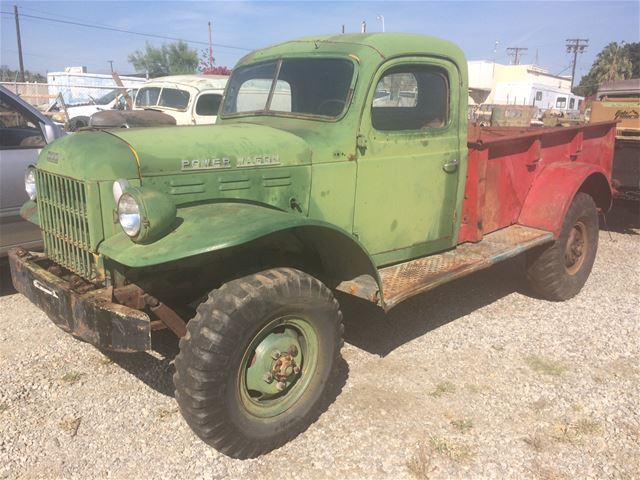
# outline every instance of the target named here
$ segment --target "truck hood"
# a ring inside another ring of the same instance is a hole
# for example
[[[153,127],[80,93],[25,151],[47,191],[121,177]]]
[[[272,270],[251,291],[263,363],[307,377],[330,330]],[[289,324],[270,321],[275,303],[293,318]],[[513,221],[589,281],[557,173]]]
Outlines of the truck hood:
[[[137,153],[141,177],[185,173],[197,171],[208,171],[241,168],[266,168],[278,165],[285,166],[305,165],[311,163],[311,150],[307,142],[294,134],[270,127],[252,124],[231,124],[229,125],[213,125],[166,127],[143,129],[125,129],[113,130],[109,133],[116,136],[128,144]]]
[[[38,160],[38,168],[69,177],[86,180],[113,180],[119,178],[135,178],[221,170],[303,165],[311,163],[311,150],[307,142],[295,135],[275,128],[251,124],[231,124],[130,129],[96,130],[84,130],[65,137],[44,148]]]

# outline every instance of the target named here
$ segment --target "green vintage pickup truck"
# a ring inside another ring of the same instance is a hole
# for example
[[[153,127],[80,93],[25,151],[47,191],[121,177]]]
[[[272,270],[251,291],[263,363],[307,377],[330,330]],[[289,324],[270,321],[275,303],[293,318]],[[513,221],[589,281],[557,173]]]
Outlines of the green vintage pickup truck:
[[[303,38],[254,52],[241,59],[229,80],[216,125],[81,131],[47,146],[25,177],[30,198],[21,215],[40,226],[46,247],[43,255],[18,248],[9,254],[14,285],[64,330],[105,350],[140,351],[153,348],[153,330],[169,328],[180,338],[180,351],[175,361],[175,394],[183,416],[198,436],[227,455],[241,458],[254,457],[286,443],[316,419],[328,393],[327,385],[343,344],[342,314],[333,292],[339,290],[389,309],[408,297],[527,251],[527,275],[541,296],[560,301],[576,295],[587,280],[597,251],[599,211],[607,211],[611,202],[610,179],[615,123],[552,129],[482,129],[467,125],[467,76],[465,55],[455,45],[439,39],[412,34],[362,34]]]

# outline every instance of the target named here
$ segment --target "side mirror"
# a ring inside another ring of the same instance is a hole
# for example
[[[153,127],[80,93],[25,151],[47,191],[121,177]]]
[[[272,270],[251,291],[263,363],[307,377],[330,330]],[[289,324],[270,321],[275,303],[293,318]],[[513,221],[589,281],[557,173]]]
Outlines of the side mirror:
[[[57,126],[46,124],[41,123],[41,130],[43,134],[45,140],[48,145],[57,139],[58,135]]]

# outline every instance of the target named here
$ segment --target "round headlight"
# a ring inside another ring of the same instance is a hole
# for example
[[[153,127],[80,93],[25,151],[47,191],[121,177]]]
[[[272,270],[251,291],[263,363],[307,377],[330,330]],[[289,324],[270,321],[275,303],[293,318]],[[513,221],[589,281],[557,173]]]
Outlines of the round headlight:
[[[32,201],[36,199],[37,195],[35,172],[34,168],[30,167],[25,171],[25,190],[29,197]]]
[[[117,205],[120,199],[120,198],[126,189],[129,185],[128,181],[124,179],[119,179],[113,182],[112,191],[114,199]]]
[[[130,193],[123,193],[120,197],[118,204],[118,216],[120,224],[125,233],[131,237],[136,237],[140,231],[141,225],[140,207],[135,198]]]

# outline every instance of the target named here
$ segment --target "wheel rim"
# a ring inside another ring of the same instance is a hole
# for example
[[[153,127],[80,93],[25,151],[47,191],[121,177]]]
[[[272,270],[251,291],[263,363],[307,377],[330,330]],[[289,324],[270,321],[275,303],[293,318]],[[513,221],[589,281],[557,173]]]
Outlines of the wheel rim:
[[[587,250],[587,230],[586,226],[583,222],[579,221],[571,228],[565,249],[565,268],[570,275],[576,274],[580,269],[586,256]]]
[[[280,415],[293,406],[301,397],[307,389],[316,371],[318,362],[318,338],[315,330],[309,322],[303,318],[294,316],[278,318],[269,322],[254,337],[245,351],[238,372],[238,387],[240,400],[246,411],[255,416],[266,418]]]

